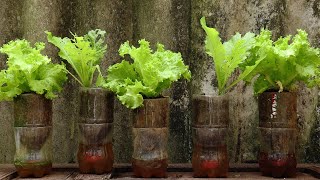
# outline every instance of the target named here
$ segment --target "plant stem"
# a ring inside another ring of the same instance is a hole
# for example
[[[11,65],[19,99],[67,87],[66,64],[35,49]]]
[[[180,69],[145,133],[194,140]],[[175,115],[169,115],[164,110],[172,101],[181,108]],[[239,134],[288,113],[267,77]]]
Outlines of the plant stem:
[[[282,81],[277,81],[276,83],[279,87],[279,92],[282,92],[283,90],[283,86],[281,82]]]
[[[79,84],[84,87],[84,86],[79,79],[74,76],[71,72],[67,70],[67,71]]]

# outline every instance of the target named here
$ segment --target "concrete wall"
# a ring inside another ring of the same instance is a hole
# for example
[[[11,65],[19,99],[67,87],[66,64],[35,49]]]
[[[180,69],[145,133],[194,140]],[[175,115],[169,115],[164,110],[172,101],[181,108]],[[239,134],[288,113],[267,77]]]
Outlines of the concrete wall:
[[[127,40],[133,41],[135,45],[138,39],[145,38],[153,44],[160,42],[170,49],[181,52],[186,64],[190,65],[193,76],[191,83],[183,80],[174,83],[171,89],[164,93],[171,97],[169,154],[171,163],[189,162],[191,157],[191,121],[190,100],[191,94],[202,93],[217,94],[217,88],[212,61],[204,51],[204,41],[205,35],[199,24],[199,20],[202,16],[206,16],[208,25],[216,27],[221,33],[221,37],[225,40],[237,31],[243,33],[248,31],[257,32],[263,27],[273,30],[275,37],[295,32],[298,27],[304,29],[309,33],[312,44],[320,48],[320,4],[318,0],[250,0],[244,1],[222,0],[55,0],[18,0],[14,1],[2,0],[0,4],[0,45],[16,38],[25,38],[33,42],[38,41],[46,41],[46,37],[43,31],[48,30],[59,36],[70,36],[69,31],[82,35],[91,29],[100,28],[107,31],[108,50],[102,64],[103,72],[110,65],[120,61],[117,51],[121,43]],[[257,138],[258,114],[256,98],[252,96],[253,92],[252,87],[240,83],[229,94],[231,98],[230,105],[229,151],[231,162],[251,162],[256,160],[259,143]],[[54,161],[58,163],[71,163],[76,161],[77,142],[78,94],[78,84],[71,77],[59,97],[54,100],[53,117]],[[320,162],[320,115],[317,89],[308,89],[301,86],[298,103],[299,125],[299,131],[297,151],[300,162]],[[131,142],[132,112],[115,100],[115,113],[114,150],[117,162],[129,162],[131,158],[132,146]],[[0,102],[0,163],[12,163],[14,150],[12,102]],[[47,43],[46,53],[56,62],[60,61],[56,53],[57,49]],[[5,68],[5,56],[0,55],[0,69]]]

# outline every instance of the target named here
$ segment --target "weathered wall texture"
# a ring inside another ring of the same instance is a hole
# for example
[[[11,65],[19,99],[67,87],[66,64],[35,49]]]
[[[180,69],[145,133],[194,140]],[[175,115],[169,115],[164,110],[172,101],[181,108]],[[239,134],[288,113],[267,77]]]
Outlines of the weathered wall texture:
[[[0,0],[0,45],[16,38],[26,38],[32,42],[39,41],[46,42],[45,29],[59,36],[70,36],[69,31],[82,35],[91,29],[100,28],[107,31],[108,51],[102,64],[103,72],[109,65],[122,61],[117,52],[121,43],[128,40],[136,44],[139,39],[144,38],[150,41],[153,46],[158,42],[163,43],[168,49],[181,52],[186,64],[190,66],[193,76],[190,82],[184,80],[176,82],[165,94],[171,97],[169,152],[170,162],[189,162],[191,157],[191,122],[190,99],[192,94],[204,93],[209,94],[217,94],[216,83],[212,61],[204,51],[204,41],[205,35],[199,24],[199,20],[202,16],[206,16],[208,25],[218,28],[224,41],[236,32],[244,33],[248,31],[257,32],[262,28],[268,28],[274,31],[274,38],[290,33],[294,33],[298,27],[304,29],[309,33],[312,44],[320,48],[320,2],[316,0],[249,0],[245,1],[223,0],[61,0],[52,1],[48,0]],[[229,150],[231,162],[251,162],[256,160],[259,143],[257,138],[258,114],[256,98],[252,96],[253,92],[252,88],[241,83],[229,93],[230,101]],[[78,94],[79,85],[70,77],[63,92],[54,102],[53,113],[53,135],[54,161],[58,163],[66,162],[71,163],[76,161],[77,142]],[[299,129],[297,152],[300,162],[320,162],[320,114],[317,88],[311,90],[301,86],[298,103]],[[129,162],[131,158],[132,148],[131,140],[132,112],[115,100],[115,113],[114,150],[117,162]],[[14,150],[12,102],[0,102],[0,163],[9,163],[13,161]],[[60,62],[56,48],[47,43],[46,54],[56,62]],[[0,69],[5,68],[5,56],[0,54]]]

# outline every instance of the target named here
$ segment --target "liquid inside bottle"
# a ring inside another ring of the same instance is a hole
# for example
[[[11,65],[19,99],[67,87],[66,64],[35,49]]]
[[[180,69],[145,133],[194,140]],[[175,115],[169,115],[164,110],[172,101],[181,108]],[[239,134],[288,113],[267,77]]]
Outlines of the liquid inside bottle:
[[[96,144],[86,145],[81,143],[79,144],[78,157],[79,169],[81,173],[90,173],[101,174],[111,172],[113,166],[114,156],[112,148],[112,143],[109,143],[100,145]]]
[[[166,173],[168,164],[167,159],[157,160],[147,160],[149,161],[143,160],[138,160],[133,158],[132,161],[132,166],[134,174],[137,177],[149,178],[152,177],[156,177],[160,178],[168,176],[167,175]]]
[[[295,154],[271,153],[273,154],[271,154],[270,154],[262,152],[259,154],[259,162],[260,170],[264,176],[271,176],[276,178],[287,177],[295,177],[296,175],[296,166],[297,164]]]
[[[207,147],[202,145],[196,144],[194,144],[194,146],[192,158],[192,165],[194,173],[194,177],[207,177],[211,178],[216,177],[227,177],[228,173],[229,164],[228,161],[227,150],[227,146],[225,145],[218,145],[213,147],[211,146]]]
[[[47,161],[44,157],[43,159],[43,153],[40,151],[30,150],[25,154],[24,158],[25,157],[24,161],[22,162],[17,159],[16,159],[15,163],[14,163],[17,170],[18,175],[23,178],[28,177],[38,177],[38,178],[42,177],[47,174],[50,174],[52,168],[52,164],[51,161]]]
[[[39,164],[31,163],[27,164],[28,163],[21,165],[15,165],[15,166],[17,170],[18,175],[23,178],[28,177],[29,177],[33,176],[38,178],[42,177],[47,174],[51,174],[50,173],[52,169],[52,163],[44,164]]]

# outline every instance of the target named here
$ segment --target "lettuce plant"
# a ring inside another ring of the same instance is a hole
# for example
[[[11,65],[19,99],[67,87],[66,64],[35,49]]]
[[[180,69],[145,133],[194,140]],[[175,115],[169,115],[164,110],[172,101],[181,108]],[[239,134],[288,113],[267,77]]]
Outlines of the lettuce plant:
[[[302,82],[311,87],[319,84],[320,50],[311,46],[308,40],[308,36],[306,32],[302,30],[298,30],[298,33],[293,37],[289,35],[285,37],[281,37],[274,41],[272,39],[272,33],[268,30],[262,30],[255,38],[255,43],[254,48],[251,49],[250,55],[245,62],[240,65],[243,70],[251,69],[250,73],[243,79],[248,82],[254,81],[254,91],[256,95],[268,90],[284,91],[294,91],[297,87],[297,82]]]
[[[51,61],[48,57],[41,54],[41,51],[45,48],[45,44],[40,42],[36,43],[34,49],[27,40],[15,40],[3,45],[0,49],[0,53],[4,53],[8,56],[7,63],[8,68],[0,71],[0,100],[11,100],[15,97],[23,93],[34,92],[38,94],[43,94],[46,98],[51,99],[57,96],[56,93],[62,90],[62,85],[67,79],[67,71],[64,65],[55,64],[51,63]]]
[[[107,47],[105,43],[105,34],[106,32],[99,29],[89,31],[86,35],[82,36],[78,36],[74,34],[72,39],[67,37],[63,38],[53,36],[51,32],[46,32],[48,41],[56,46],[60,49],[59,54],[60,57],[68,62],[74,70],[77,76],[69,72],[69,73],[81,86],[86,87],[92,87],[93,83],[94,75],[97,70],[99,76],[97,77],[96,86],[102,86],[103,78],[100,69],[99,65],[106,51]]]
[[[161,92],[170,87],[172,83],[183,77],[188,80],[192,77],[187,65],[184,64],[180,53],[175,53],[169,50],[165,50],[163,45],[158,43],[156,51],[154,52],[150,49],[148,41],[143,39],[139,41],[140,47],[129,46],[129,42],[126,42],[121,45],[119,51],[120,56],[124,57],[126,54],[130,56],[133,61],[132,63],[125,60],[119,63],[113,65],[108,68],[108,74],[106,82],[104,86],[117,94],[118,99],[127,107],[133,109],[142,106],[143,102],[143,98],[154,98],[161,97]]]
[[[233,72],[238,68],[240,64],[244,62],[250,54],[250,50],[254,47],[255,43],[255,34],[251,33],[246,33],[242,38],[241,34],[237,33],[233,36],[232,36],[230,40],[223,43],[222,44],[221,39],[219,36],[219,32],[214,28],[207,27],[206,22],[203,16],[200,21],[202,28],[205,30],[206,34],[205,46],[207,54],[213,58],[213,62],[215,67],[215,71],[217,79],[218,85],[218,94],[221,95],[225,94],[226,92],[240,81],[250,74],[254,67],[248,68],[240,74],[238,78],[228,86],[227,84]]]

